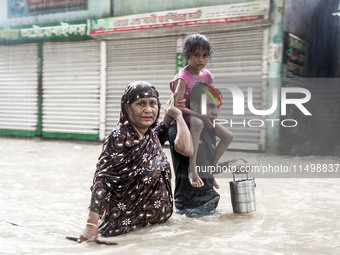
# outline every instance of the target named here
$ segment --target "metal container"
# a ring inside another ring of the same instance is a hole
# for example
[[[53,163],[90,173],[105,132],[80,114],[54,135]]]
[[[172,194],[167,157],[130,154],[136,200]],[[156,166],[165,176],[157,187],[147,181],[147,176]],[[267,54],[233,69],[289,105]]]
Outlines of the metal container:
[[[247,179],[235,180],[235,175],[233,172],[233,181],[229,181],[230,188],[231,200],[234,214],[235,213],[249,213],[255,211],[256,211],[255,192],[254,190],[256,186],[255,181],[255,179],[249,179],[247,173]]]

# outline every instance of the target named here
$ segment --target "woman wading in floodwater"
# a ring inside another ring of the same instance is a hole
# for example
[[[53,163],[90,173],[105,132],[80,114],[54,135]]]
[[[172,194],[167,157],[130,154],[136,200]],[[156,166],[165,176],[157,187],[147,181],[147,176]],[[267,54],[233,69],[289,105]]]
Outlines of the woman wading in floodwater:
[[[103,146],[102,152],[99,158],[91,189],[92,193],[89,209],[89,214],[86,226],[79,238],[79,242],[95,239],[98,234],[106,237],[120,235],[145,226],[165,222],[172,215],[173,207],[173,201],[171,187],[171,171],[169,162],[161,146],[167,138],[167,128],[170,123],[158,123],[160,108],[159,95],[154,86],[146,82],[134,82],[127,86],[121,100],[121,110],[119,123],[106,139]],[[180,110],[173,106],[173,97],[165,108],[167,115],[175,119],[179,130],[178,143],[183,143],[183,149],[190,143],[190,134]]]

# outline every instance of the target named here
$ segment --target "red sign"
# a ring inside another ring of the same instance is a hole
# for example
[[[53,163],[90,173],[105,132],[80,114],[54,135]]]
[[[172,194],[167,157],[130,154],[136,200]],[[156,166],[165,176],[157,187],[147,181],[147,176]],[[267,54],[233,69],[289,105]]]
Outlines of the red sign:
[[[212,19],[203,20],[191,21],[178,22],[161,24],[156,24],[137,26],[125,26],[114,28],[104,29],[100,29],[92,31],[89,32],[90,35],[97,34],[116,32],[120,32],[131,31],[139,30],[154,29],[158,28],[175,27],[197,25],[215,24],[220,23],[228,23],[233,22],[248,21],[252,20],[263,19],[263,15],[257,15],[253,16],[239,17],[234,18]]]
[[[124,16],[103,18],[99,19],[92,19],[88,20],[88,34],[91,35],[117,32],[141,30],[174,27],[213,24],[248,21],[262,19],[268,19],[269,7],[269,0],[258,0],[250,2],[234,4],[212,6],[196,8],[184,9],[169,11],[165,11],[154,13],[147,13]]]

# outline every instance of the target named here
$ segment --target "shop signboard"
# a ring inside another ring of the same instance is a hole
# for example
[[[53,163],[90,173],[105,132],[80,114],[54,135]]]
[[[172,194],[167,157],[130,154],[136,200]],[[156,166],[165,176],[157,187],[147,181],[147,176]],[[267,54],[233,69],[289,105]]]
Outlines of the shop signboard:
[[[54,12],[68,11],[80,9],[87,9],[87,4],[88,0],[7,0],[8,10],[8,17],[18,17],[30,15],[34,15],[47,13]]]
[[[248,21],[268,18],[269,1],[265,0],[261,0],[242,3],[225,5],[221,5],[205,7],[201,7],[171,11],[165,11],[153,13],[139,14],[126,16],[97,19],[88,19],[88,34],[93,35],[107,33],[152,29],[171,27],[182,26],[203,25],[207,24],[226,23],[233,22]]]
[[[66,38],[71,38],[85,36],[87,32],[87,28],[86,21],[75,21],[71,22],[64,22],[47,24],[31,25],[16,27],[0,27],[0,41],[11,41],[33,39],[43,39]]]

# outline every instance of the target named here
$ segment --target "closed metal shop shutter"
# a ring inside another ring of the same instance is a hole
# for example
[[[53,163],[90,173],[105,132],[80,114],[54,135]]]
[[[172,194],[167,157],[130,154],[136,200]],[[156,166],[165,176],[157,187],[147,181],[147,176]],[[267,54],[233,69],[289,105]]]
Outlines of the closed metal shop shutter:
[[[262,110],[266,100],[264,91],[266,79],[262,79],[263,75],[263,67],[265,59],[263,59],[264,51],[264,28],[255,28],[257,29],[242,30],[220,33],[206,34],[212,43],[214,51],[213,59],[212,60],[213,64],[207,66],[214,76],[214,85],[220,89],[223,95],[221,111],[218,119],[223,119],[228,121],[226,127],[232,131],[235,136],[230,148],[246,150],[263,150],[265,143],[264,135],[265,129],[265,124],[261,127],[249,127],[248,121],[252,119],[260,119],[265,122],[265,118],[260,116],[253,115],[248,109],[247,100],[247,88],[252,86],[253,92],[253,104],[255,109]],[[245,99],[245,110],[244,115],[232,115],[233,111],[233,106],[232,95],[229,90],[225,88],[227,84],[232,84],[237,86],[243,91]],[[252,121],[250,126],[260,126],[262,122],[256,121]],[[236,124],[231,127],[230,122],[231,118],[234,123],[245,123],[245,125],[241,124]]]
[[[38,103],[38,95],[37,91],[38,87],[38,52],[37,44],[22,44],[20,45],[1,45],[0,48],[0,134],[30,135],[34,136],[37,129]]]
[[[100,46],[99,42],[93,41],[83,41],[79,42],[61,42],[45,43],[43,46],[43,115],[42,128],[44,137],[51,137],[89,139],[98,139],[99,133],[99,100],[100,78]]]
[[[121,97],[125,88],[129,83],[140,80],[148,81],[156,87],[160,95],[160,99],[162,106],[160,120],[164,114],[164,107],[171,94],[169,85],[170,81],[176,73],[176,37],[167,37],[155,38],[132,39],[109,41],[107,45],[107,83],[106,134],[107,136],[116,125],[119,118]]]

